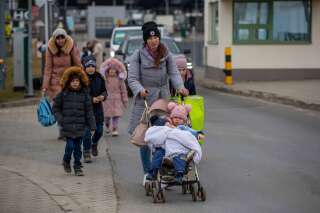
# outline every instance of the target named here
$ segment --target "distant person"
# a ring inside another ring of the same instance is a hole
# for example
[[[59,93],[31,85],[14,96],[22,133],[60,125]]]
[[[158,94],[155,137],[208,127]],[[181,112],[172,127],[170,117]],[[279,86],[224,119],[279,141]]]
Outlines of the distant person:
[[[194,81],[194,77],[192,71],[187,68],[187,61],[185,57],[176,57],[175,60],[175,62],[179,71],[181,76],[184,83],[185,88],[188,89],[189,93],[189,95],[196,95],[196,89]],[[172,93],[173,97],[174,95],[175,97],[176,91],[173,90]]]
[[[91,52],[91,54],[95,57],[96,61],[96,66],[97,70],[100,70],[100,67],[103,61],[103,47],[101,43],[97,40],[92,40],[94,41],[90,42],[89,49]]]
[[[165,45],[160,42],[161,36],[156,23],[151,21],[146,23],[142,26],[144,45],[132,55],[128,73],[128,84],[133,93],[134,97],[132,110],[129,122],[129,132],[131,135],[139,122],[145,107],[144,100],[145,98],[149,106],[155,101],[162,98],[168,99],[170,97],[169,84],[169,78],[172,83],[173,87],[180,93],[184,95],[188,95],[188,91],[184,87],[182,79],[177,69],[172,55],[168,50]],[[140,148],[140,155],[144,174],[143,185],[145,184],[147,174],[150,168],[150,150],[147,145]]]
[[[63,74],[61,82],[62,91],[54,98],[53,111],[57,120],[61,127],[61,133],[66,139],[65,151],[63,159],[63,166],[66,173],[71,173],[71,168],[70,164],[72,153],[74,157],[74,171],[76,176],[83,176],[83,172],[81,168],[81,155],[82,157],[81,146],[82,138],[84,134],[86,127],[90,128],[91,133],[95,131],[96,127],[90,96],[87,88],[89,81],[87,76],[81,67],[74,66],[67,69]]]
[[[88,126],[86,129],[85,134],[83,138],[83,146],[84,152],[83,154],[85,163],[89,163],[92,162],[91,158],[91,154],[94,156],[98,156],[98,143],[103,134],[103,124],[104,118],[103,107],[102,102],[107,98],[107,93],[105,85],[105,81],[102,75],[97,71],[96,66],[96,62],[95,58],[91,55],[84,58],[83,61],[83,66],[87,75],[89,79],[89,89],[90,99],[92,103],[93,107],[93,111],[95,116],[96,126],[96,132],[92,135]]]
[[[71,66],[81,66],[80,53],[73,40],[70,36],[68,36],[65,30],[60,27],[53,32],[52,36],[48,42],[48,47],[46,52],[46,56],[44,76],[42,88],[42,91],[52,99],[61,91],[60,80],[62,76],[65,69]]]
[[[87,42],[85,46],[82,47],[82,50],[80,54],[81,61],[82,65],[83,63],[84,58],[85,58],[90,55],[92,54],[89,48],[89,43],[91,42]]]
[[[108,91],[108,95],[106,99],[103,103],[106,131],[107,134],[111,133],[112,136],[118,136],[119,132],[118,128],[118,124],[120,119],[128,105],[128,98],[127,89],[125,84],[126,74],[126,70],[124,65],[120,61],[115,58],[110,58],[103,63],[100,70],[101,74],[105,77],[106,81],[105,80],[107,91]]]
[[[81,66],[80,58],[80,54],[78,49],[75,44],[74,40],[69,36],[67,34],[65,30],[61,28],[57,28],[53,33],[52,36],[48,42],[48,47],[46,52],[45,67],[42,88],[42,92],[44,95],[48,95],[52,101],[61,90],[60,80],[66,68],[68,68],[71,66]],[[58,139],[62,140],[63,138],[60,133]]]

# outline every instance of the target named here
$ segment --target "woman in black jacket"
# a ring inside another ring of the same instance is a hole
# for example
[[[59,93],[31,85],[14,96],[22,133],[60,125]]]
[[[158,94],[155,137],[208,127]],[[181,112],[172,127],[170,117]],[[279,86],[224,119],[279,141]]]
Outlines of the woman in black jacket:
[[[84,72],[81,67],[74,66],[66,69],[62,76],[61,83],[62,91],[58,94],[54,100],[53,109],[55,115],[59,125],[61,126],[61,132],[62,136],[66,137],[66,142],[65,151],[63,159],[63,163],[64,169],[67,173],[71,172],[70,162],[72,154],[74,154],[74,171],[76,176],[83,176],[83,172],[81,169],[81,155],[82,157],[81,146],[82,139],[86,126],[90,127],[90,130],[94,132],[96,128],[96,125],[91,101],[87,87],[89,81],[86,74]]]

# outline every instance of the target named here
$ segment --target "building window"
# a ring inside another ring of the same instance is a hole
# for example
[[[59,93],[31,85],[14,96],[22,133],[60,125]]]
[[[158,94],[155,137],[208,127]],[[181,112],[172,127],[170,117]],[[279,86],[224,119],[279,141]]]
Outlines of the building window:
[[[218,6],[218,2],[211,2],[209,8],[209,19],[210,17],[209,24],[209,32],[208,41],[209,43],[218,44],[218,35],[219,19]]]
[[[311,42],[311,5],[310,0],[264,0],[258,1],[246,0],[234,0],[234,27],[233,36],[235,44],[236,43],[307,43]]]

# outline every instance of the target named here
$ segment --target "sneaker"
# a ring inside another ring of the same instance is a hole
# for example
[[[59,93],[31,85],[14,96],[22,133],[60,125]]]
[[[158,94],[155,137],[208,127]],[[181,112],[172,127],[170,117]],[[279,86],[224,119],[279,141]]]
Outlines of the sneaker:
[[[115,129],[114,129],[111,134],[112,134],[112,137],[115,137],[119,135],[118,131]]]
[[[70,162],[63,161],[64,172],[65,171],[67,173],[71,173],[71,169]]]
[[[145,186],[146,182],[148,182],[147,177],[148,174],[144,174],[142,185]]]
[[[91,163],[92,162],[91,157],[91,156],[90,152],[84,152],[84,162],[87,163]]]
[[[78,166],[79,167],[74,167],[75,176],[84,176],[84,174],[81,168]]]
[[[93,157],[94,156],[98,156],[98,151],[97,146],[99,145],[95,144],[92,144],[91,148],[92,152]]]

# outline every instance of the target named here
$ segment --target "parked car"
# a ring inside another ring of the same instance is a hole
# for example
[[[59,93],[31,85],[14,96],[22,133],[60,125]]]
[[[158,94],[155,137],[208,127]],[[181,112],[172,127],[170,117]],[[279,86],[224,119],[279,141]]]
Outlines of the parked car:
[[[119,27],[116,27],[114,28],[111,36],[110,45],[110,55],[112,58],[115,54],[115,50],[116,52],[118,50],[120,45],[125,39],[129,37],[140,36],[141,36],[142,39],[142,33],[141,26],[123,26]],[[164,27],[163,26],[159,26],[159,29],[162,37],[166,35],[166,31]]]
[[[130,65],[130,56],[138,49],[143,46],[143,41],[142,36],[136,36],[134,37],[129,37],[124,40],[121,44],[118,50],[115,52],[115,56],[123,62],[128,72],[128,68]],[[162,36],[161,41],[169,50],[172,54],[174,58],[177,57],[186,57],[187,61],[187,68],[192,71],[193,69],[192,63],[190,58],[186,56],[192,52],[188,49],[187,49],[183,51],[181,49],[174,39],[169,37],[163,37]],[[129,96],[132,96],[131,90],[127,87]]]

